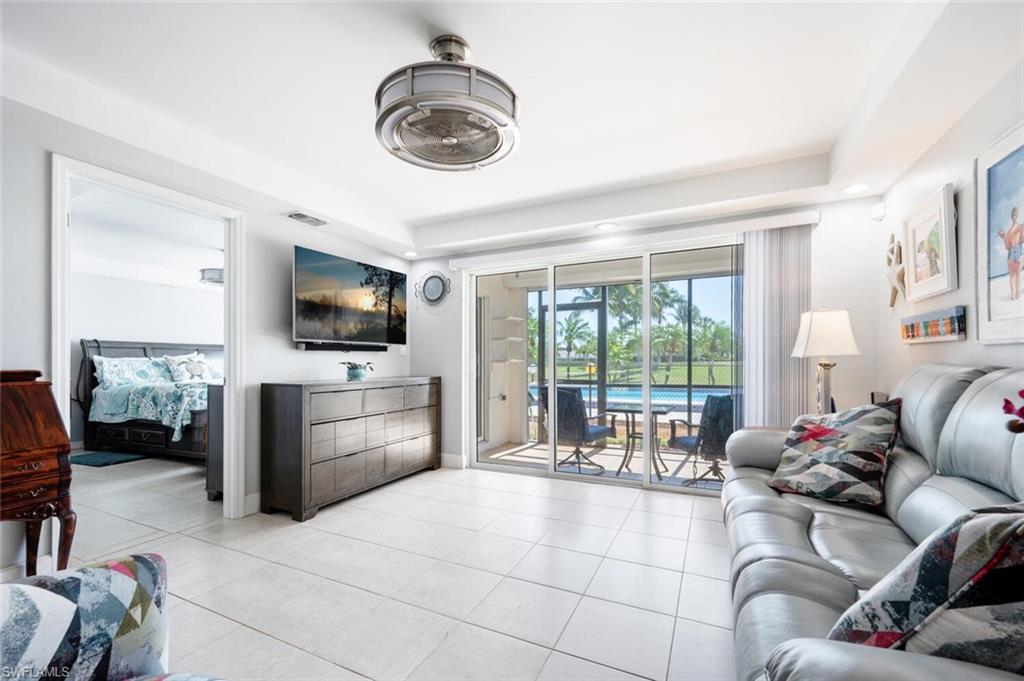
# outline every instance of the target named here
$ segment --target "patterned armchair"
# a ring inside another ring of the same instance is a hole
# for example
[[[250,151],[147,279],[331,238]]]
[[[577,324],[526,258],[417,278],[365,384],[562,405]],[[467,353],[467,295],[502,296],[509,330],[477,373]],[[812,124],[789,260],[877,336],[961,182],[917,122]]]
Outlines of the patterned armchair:
[[[161,555],[142,554],[63,571],[50,576],[35,576],[0,585],[0,609],[3,618],[0,630],[0,679],[73,679],[87,681],[210,681],[210,676],[167,673],[168,641],[166,567]]]

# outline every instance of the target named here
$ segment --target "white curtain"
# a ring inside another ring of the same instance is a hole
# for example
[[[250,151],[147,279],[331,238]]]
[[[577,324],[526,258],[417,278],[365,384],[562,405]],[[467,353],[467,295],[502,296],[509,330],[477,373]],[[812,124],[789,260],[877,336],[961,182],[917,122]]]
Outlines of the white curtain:
[[[764,426],[787,427],[800,415],[808,411],[808,371],[806,361],[790,357],[797,333],[801,313],[810,308],[811,274],[811,225],[748,232],[744,236],[743,291],[743,426]]]

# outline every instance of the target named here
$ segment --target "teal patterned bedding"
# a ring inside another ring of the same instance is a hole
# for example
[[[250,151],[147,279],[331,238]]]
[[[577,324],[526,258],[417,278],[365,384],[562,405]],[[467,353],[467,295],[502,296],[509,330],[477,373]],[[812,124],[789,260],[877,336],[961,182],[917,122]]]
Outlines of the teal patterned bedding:
[[[96,387],[93,391],[89,420],[94,422],[117,423],[138,419],[156,421],[173,429],[172,441],[180,441],[184,427],[191,423],[192,410],[205,410],[207,406],[207,382],[173,382],[161,381],[156,382],[135,383]]]

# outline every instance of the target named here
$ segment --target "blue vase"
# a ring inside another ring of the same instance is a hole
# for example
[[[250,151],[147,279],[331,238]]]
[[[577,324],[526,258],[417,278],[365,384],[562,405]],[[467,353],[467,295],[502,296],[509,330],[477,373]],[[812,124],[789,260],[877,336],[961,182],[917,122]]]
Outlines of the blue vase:
[[[353,382],[357,382],[362,381],[366,378],[367,374],[367,370],[364,368],[349,368],[347,372],[347,377],[348,381]]]

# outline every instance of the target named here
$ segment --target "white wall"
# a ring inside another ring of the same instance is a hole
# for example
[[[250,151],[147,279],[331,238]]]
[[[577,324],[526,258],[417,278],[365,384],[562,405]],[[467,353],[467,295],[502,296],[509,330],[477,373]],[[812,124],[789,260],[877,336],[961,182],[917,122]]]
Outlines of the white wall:
[[[463,461],[462,384],[464,373],[472,370],[463,363],[463,343],[474,343],[473,329],[462,329],[463,292],[461,273],[447,269],[448,258],[414,261],[411,265],[409,283],[410,292],[422,276],[429,271],[439,271],[451,279],[451,294],[440,306],[427,305],[410,293],[409,300],[409,313],[410,327],[418,339],[411,348],[410,366],[412,375],[440,376],[442,380],[442,440],[441,445],[445,466],[463,466]]]
[[[405,272],[409,263],[324,231],[306,227],[276,214],[290,208],[238,186],[5,99],[2,103],[2,232],[0,236],[0,330],[0,364],[4,369],[37,368],[50,373],[50,152],[59,153],[246,211],[247,222],[245,271],[248,306],[244,333],[246,384],[246,492],[251,493],[259,490],[259,382],[285,379],[342,378],[346,372],[336,363],[343,360],[372,361],[378,366],[377,376],[402,375],[409,373],[409,360],[397,347],[386,353],[297,352],[291,339],[291,246],[298,244]],[[22,530],[16,523],[1,523],[0,528],[0,567],[23,561]],[[410,322],[410,338],[425,338]],[[41,546],[49,546],[45,535]]]
[[[953,292],[911,304],[901,297],[893,310],[887,307],[888,298],[877,307],[877,329],[878,381],[880,388],[889,390],[911,366],[929,362],[1024,366],[1024,344],[984,345],[977,341],[977,327],[974,159],[1024,118],[1024,62],[1008,74],[955,125],[942,136],[885,195],[886,218],[875,247],[877,252],[882,253],[890,233],[895,233],[902,242],[902,221],[943,184],[949,182],[954,185],[957,214],[957,239],[959,288]],[[966,341],[908,345],[901,342],[899,336],[899,318],[961,304],[967,307],[968,336]]]
[[[70,279],[70,289],[71,383],[73,387],[81,359],[80,338],[92,339],[207,344],[222,344],[224,340],[224,296],[222,287],[209,285],[202,288],[188,288],[164,285],[147,281],[129,280],[74,271]],[[73,406],[69,415],[72,442],[82,440],[83,416],[77,406]]]
[[[837,365],[833,370],[833,396],[840,410],[867,403],[871,391],[880,389],[876,380],[878,361],[876,342],[878,331],[877,307],[889,296],[883,271],[884,251],[879,245],[881,225],[869,217],[870,207],[878,201],[877,197],[821,205],[821,222],[812,231],[811,307],[816,308],[848,309],[861,356],[833,358]],[[814,361],[808,360],[810,364],[808,394],[812,402],[807,409],[813,410],[816,393]]]

